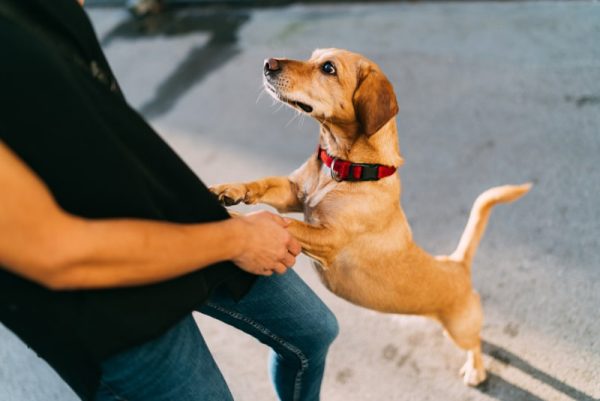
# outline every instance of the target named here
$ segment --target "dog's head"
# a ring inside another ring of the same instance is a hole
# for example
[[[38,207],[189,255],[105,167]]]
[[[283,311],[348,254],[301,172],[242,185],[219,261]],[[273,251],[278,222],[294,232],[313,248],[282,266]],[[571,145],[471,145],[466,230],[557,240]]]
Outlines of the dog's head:
[[[398,113],[398,107],[395,95],[391,84],[375,63],[358,54],[339,49],[316,49],[308,61],[273,58],[266,60],[264,66],[264,85],[268,92],[277,99],[300,111],[310,115],[321,122],[341,126],[355,127],[355,131],[362,134],[373,135]]]

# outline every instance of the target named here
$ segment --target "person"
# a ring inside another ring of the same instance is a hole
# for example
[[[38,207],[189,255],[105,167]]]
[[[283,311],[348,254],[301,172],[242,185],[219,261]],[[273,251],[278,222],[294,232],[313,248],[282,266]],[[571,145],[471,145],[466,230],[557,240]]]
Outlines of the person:
[[[127,0],[126,5],[129,11],[136,17],[143,17],[149,15],[153,15],[161,13],[165,7],[164,0]]]
[[[301,248],[286,230],[286,219],[265,211],[232,219],[183,161],[126,102],[100,48],[89,19],[76,0],[0,0],[0,40],[2,44],[0,70],[0,306],[0,321],[50,364],[82,400],[179,400],[227,401],[233,398],[190,313],[196,309],[248,333],[271,348],[270,373],[277,395],[281,401],[318,401],[328,348],[338,333],[336,318],[291,268]]]

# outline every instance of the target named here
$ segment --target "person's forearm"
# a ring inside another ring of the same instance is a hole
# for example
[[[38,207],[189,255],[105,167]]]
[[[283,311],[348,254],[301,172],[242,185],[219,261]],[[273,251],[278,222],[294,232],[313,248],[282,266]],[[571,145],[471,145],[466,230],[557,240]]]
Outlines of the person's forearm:
[[[144,220],[88,220],[70,217],[61,231],[64,235],[53,240],[50,247],[54,255],[50,258],[52,265],[47,266],[48,276],[44,281],[47,286],[54,289],[75,289],[113,287],[147,284],[170,279],[202,268],[214,263],[235,258],[242,240],[240,222],[232,219],[221,222],[185,225]]]
[[[98,288],[146,284],[170,279],[224,260],[235,260],[238,265],[248,264],[246,255],[241,264],[236,258],[247,253],[247,233],[253,230],[248,219],[230,219],[222,222],[202,224],[181,224],[165,223],[149,220],[120,219],[94,220],[80,218],[67,213],[60,207],[43,181],[12,150],[0,140],[0,186],[3,191],[0,197],[0,267],[52,289]]]

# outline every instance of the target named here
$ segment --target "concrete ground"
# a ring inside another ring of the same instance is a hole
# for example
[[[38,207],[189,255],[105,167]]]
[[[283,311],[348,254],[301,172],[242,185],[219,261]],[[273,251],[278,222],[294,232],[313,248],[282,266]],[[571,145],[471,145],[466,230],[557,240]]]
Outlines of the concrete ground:
[[[489,381],[478,389],[464,387],[457,373],[465,356],[443,336],[439,326],[425,318],[385,315],[355,307],[324,290],[304,257],[295,268],[337,314],[342,330],[331,351],[323,389],[323,401],[447,401],[599,400],[600,392],[600,146],[600,3],[561,1],[514,3],[415,3],[303,5],[257,9],[191,8],[139,21],[130,19],[123,9],[97,8],[88,9],[114,69],[132,105],[140,110],[208,184],[290,172],[313,152],[317,139],[315,122],[273,104],[267,95],[261,95],[261,61],[268,56],[306,57],[316,47],[342,47],[363,53],[379,63],[394,84],[400,102],[399,137],[406,163],[401,169],[404,191],[402,201],[417,242],[435,254],[452,251],[462,231],[472,202],[481,191],[493,185],[531,180],[537,183],[531,193],[517,203],[496,208],[474,264],[474,284],[483,296],[486,320],[483,333]],[[237,401],[275,401],[266,373],[267,349],[252,339],[204,316],[197,319]],[[0,401],[40,401],[77,399],[50,369],[0,325]]]

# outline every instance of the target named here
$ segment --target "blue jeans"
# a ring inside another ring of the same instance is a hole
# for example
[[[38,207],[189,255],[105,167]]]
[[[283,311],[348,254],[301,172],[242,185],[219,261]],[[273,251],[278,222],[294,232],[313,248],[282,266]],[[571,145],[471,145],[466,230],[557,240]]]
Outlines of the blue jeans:
[[[272,381],[280,401],[318,401],[328,348],[338,333],[337,321],[332,313],[292,269],[285,274],[258,278],[250,292],[237,304],[224,289],[217,290],[199,311],[222,321],[251,335],[272,349],[270,360],[270,372]],[[189,315],[159,338],[114,356],[104,362],[100,388],[96,396],[96,401],[233,401],[232,396],[193,318]],[[254,399],[262,399],[261,394],[255,394]]]

